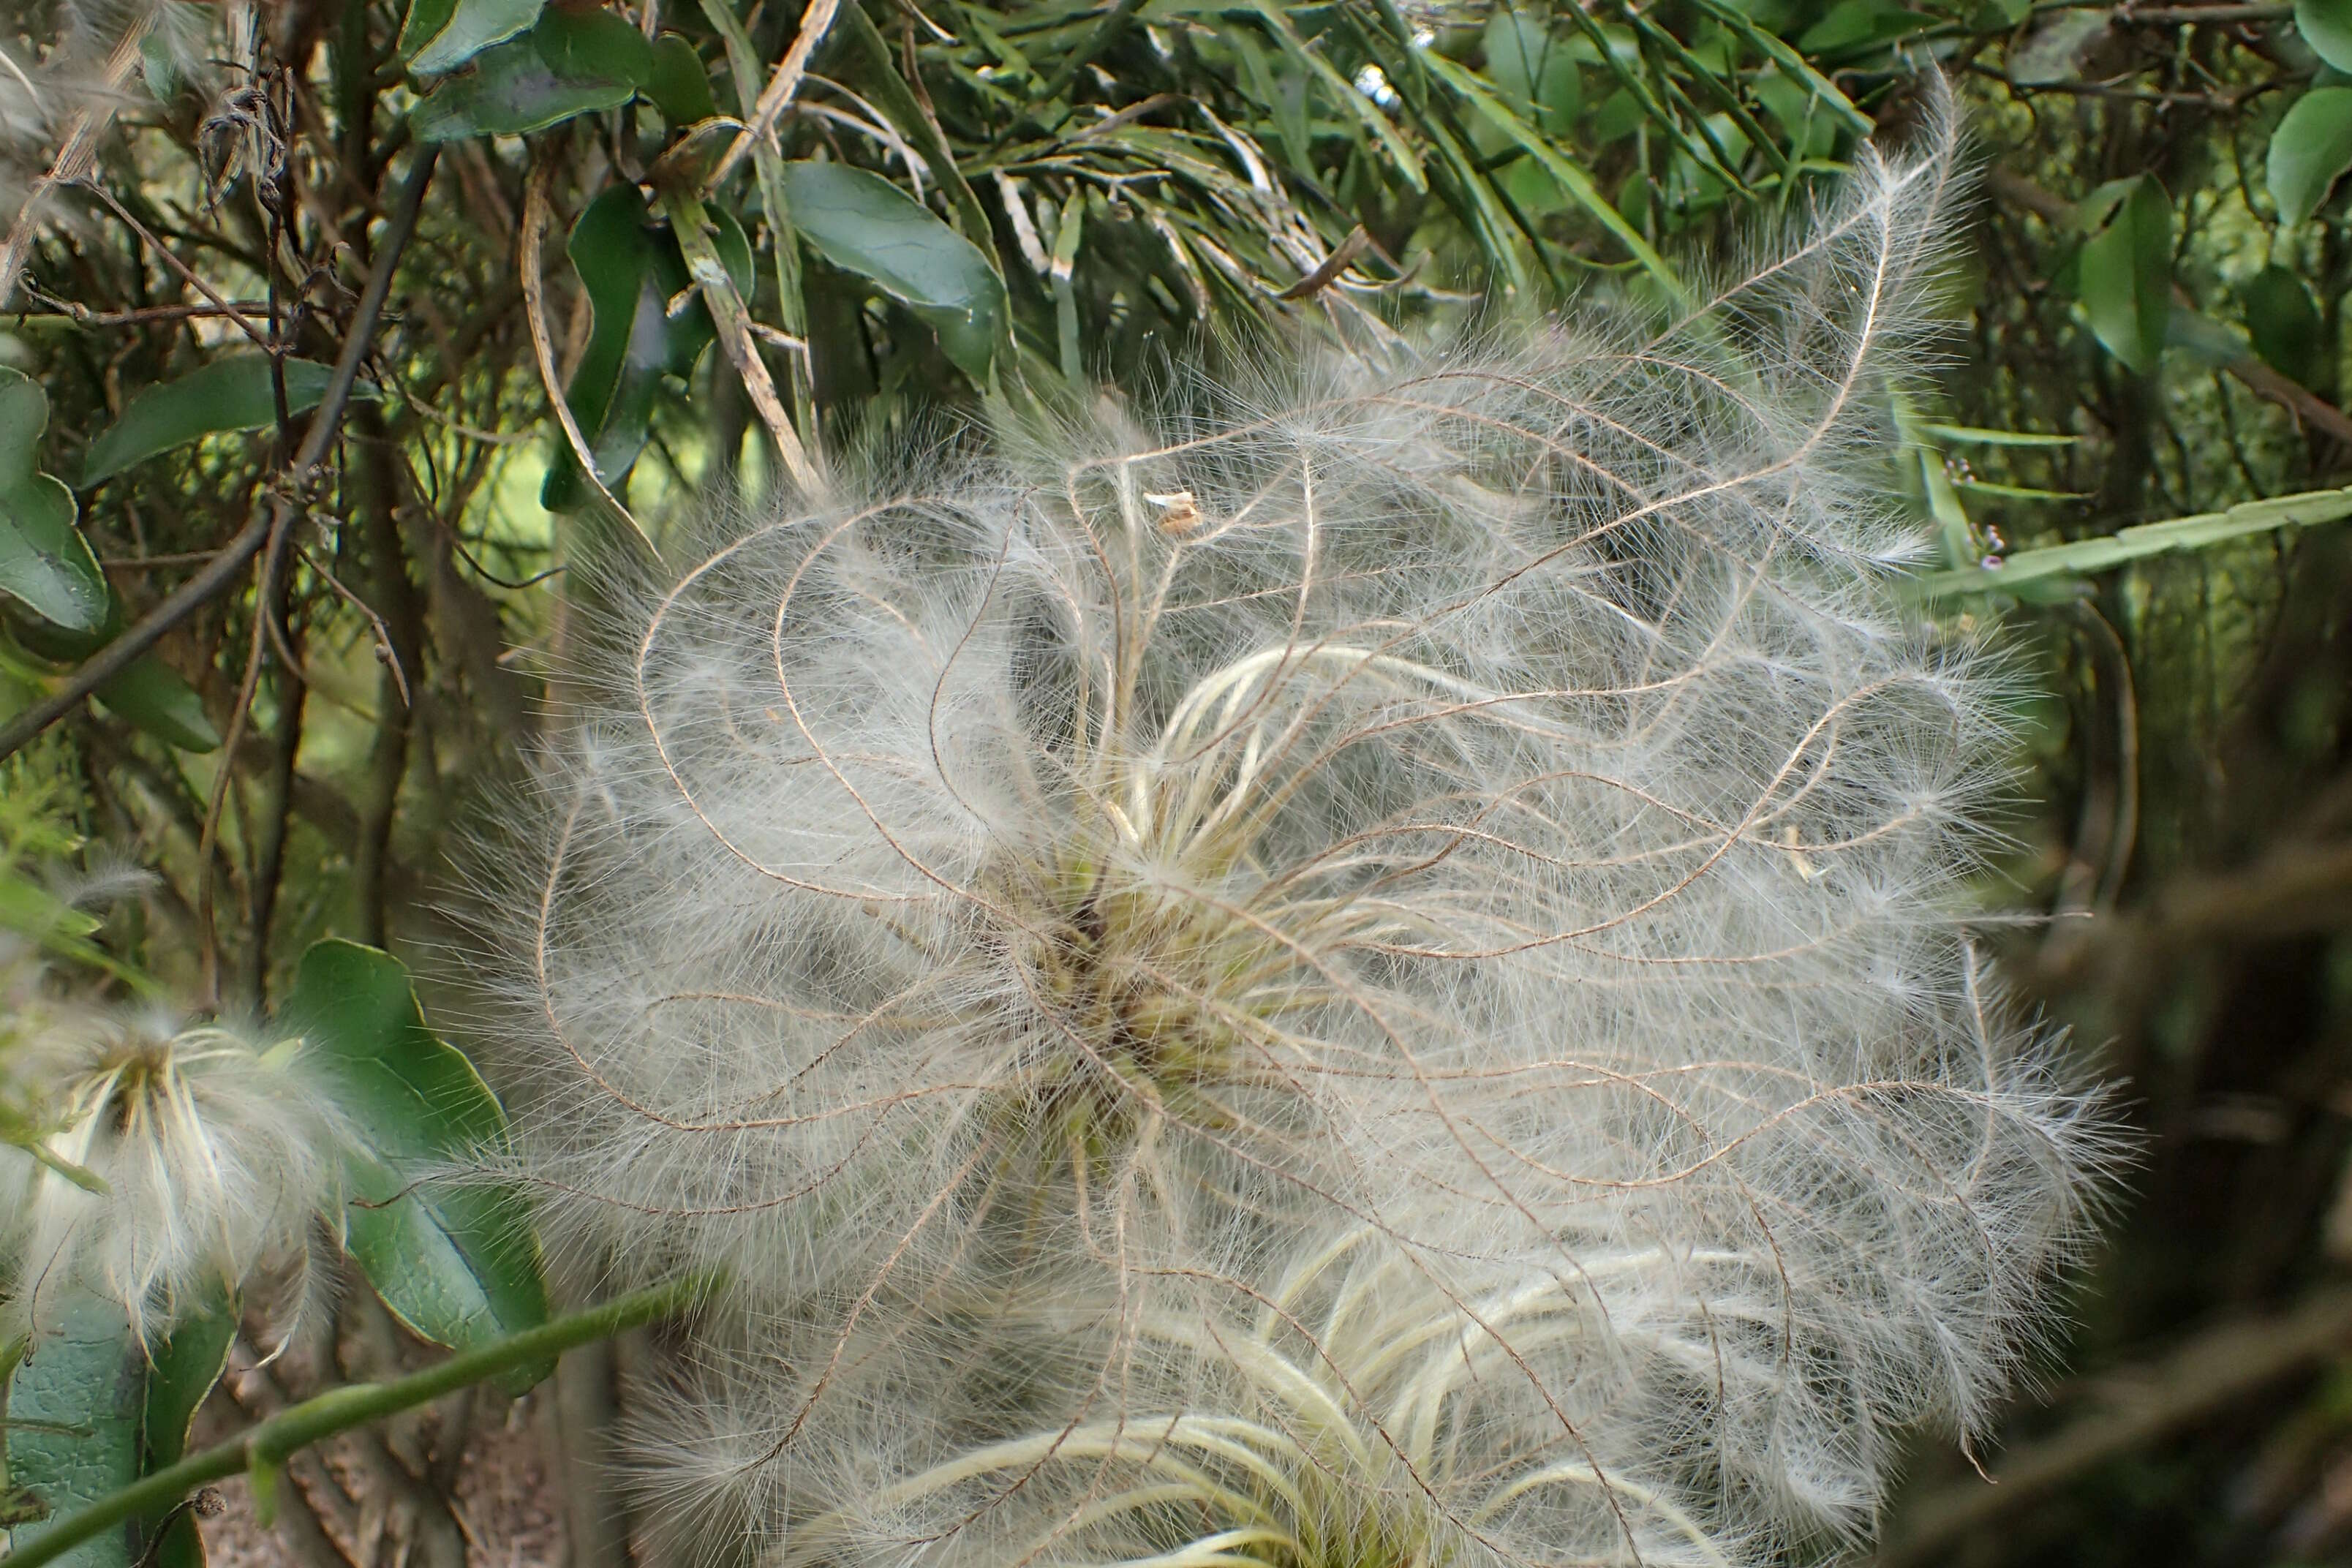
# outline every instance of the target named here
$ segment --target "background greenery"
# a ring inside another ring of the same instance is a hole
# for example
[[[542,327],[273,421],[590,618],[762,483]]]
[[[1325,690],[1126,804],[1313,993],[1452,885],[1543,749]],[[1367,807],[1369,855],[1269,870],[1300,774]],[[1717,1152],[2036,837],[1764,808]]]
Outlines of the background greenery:
[[[58,950],[241,1016],[301,1015],[318,965],[357,965],[384,1006],[347,1029],[416,1028],[398,966],[331,937],[415,956],[446,940],[446,847],[562,701],[572,564],[662,534],[697,494],[758,494],[861,444],[937,439],[942,416],[1029,419],[1237,352],[1266,332],[1370,339],[1499,295],[1542,306],[1586,290],[1679,291],[1756,227],[1794,222],[1867,136],[1901,137],[1951,79],[1983,174],[1947,305],[1956,330],[1887,468],[1942,542],[1933,614],[2002,620],[2046,673],[2014,851],[1988,901],[2036,918],[2000,928],[2011,972],[2120,1080],[2148,1143],[2050,1384],[1979,1454],[1927,1444],[1888,1525],[1887,1563],[2305,1563],[2352,1561],[2352,420],[2341,410],[2352,222],[2334,183],[2352,162],[2352,0],[2130,5],[2072,0],[1599,0],[1585,5],[1150,0],[990,6],[956,0],[297,0],[92,7],[37,0],[0,26],[9,68],[48,95],[9,155],[0,370],[0,706],[8,805],[0,915]],[[345,1373],[385,1372],[544,1314],[491,1268],[474,1327],[401,1306],[402,1244],[375,1262],[352,1247],[404,1329],[356,1291],[333,1329]],[[482,1405],[465,1402],[368,1447],[374,1481],[405,1499],[398,1549],[436,1568],[466,1555],[445,1491]],[[106,854],[161,873],[100,927],[41,902],[39,866]],[[565,1458],[593,1462],[612,1405],[612,1352],[565,1363]],[[567,1499],[577,1561],[621,1562],[627,1526],[598,1494]],[[343,1550],[296,1517],[287,1539],[321,1563]]]

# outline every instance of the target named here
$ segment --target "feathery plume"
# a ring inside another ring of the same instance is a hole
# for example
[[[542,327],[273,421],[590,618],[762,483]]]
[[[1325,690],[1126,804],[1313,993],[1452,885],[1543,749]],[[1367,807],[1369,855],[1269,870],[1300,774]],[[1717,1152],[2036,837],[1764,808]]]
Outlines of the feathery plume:
[[[38,1135],[23,1147],[0,1143],[0,1256],[11,1284],[6,1312],[18,1327],[45,1331],[51,1303],[68,1289],[92,1289],[122,1306],[142,1342],[151,1342],[187,1311],[257,1274],[306,1261],[314,1217],[331,1209],[340,1141],[330,1102],[306,1080],[297,1041],[266,1047],[225,1026],[175,1027],[166,1016],[17,994],[5,1037],[6,1064]]]
[[[2108,1137],[2031,1033],[2006,1024],[1958,919],[2002,784],[2012,700],[2000,665],[1909,623],[1893,581],[1919,543],[1872,472],[1889,388],[1917,342],[1953,176],[1948,128],[1914,161],[1864,159],[1851,192],[1794,243],[1674,320],[1601,319],[1420,355],[1331,356],[1204,396],[1149,439],[1116,421],[1000,441],[994,455],[749,526],[641,598],[574,733],[553,751],[493,955],[505,1035],[525,1047],[520,1165],[582,1258],[614,1273],[719,1266],[773,1347],[720,1362],[684,1473],[729,1489],[758,1555],[816,1562],[847,1506],[830,1466],[929,1522],[858,1527],[884,1555],[1294,1567],[1486,1552],[1541,1562],[1759,1562],[1778,1542],[1867,1519],[1896,1423],[1979,1416],[2086,1224]],[[1201,1499],[1111,1506],[1079,1461],[1212,1490],[1206,1533],[1171,1533]],[[1065,1345],[1018,1326],[1054,1299],[1095,1303]],[[1287,1446],[1233,1435],[1280,1405]]]

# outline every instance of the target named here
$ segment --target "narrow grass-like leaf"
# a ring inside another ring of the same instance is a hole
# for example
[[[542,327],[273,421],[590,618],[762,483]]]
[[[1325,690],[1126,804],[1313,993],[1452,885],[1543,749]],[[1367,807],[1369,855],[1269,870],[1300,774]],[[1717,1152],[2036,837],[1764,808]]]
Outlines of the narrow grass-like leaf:
[[[2313,492],[2242,504],[2221,511],[2124,529],[2114,535],[2017,552],[1997,567],[1978,567],[1936,573],[1917,579],[1914,590],[1924,598],[2010,593],[2042,579],[2087,574],[2160,554],[2208,548],[2231,540],[2285,528],[2331,522],[2352,516],[2352,489]]]
[[[2172,310],[2170,289],[2172,216],[2170,201],[2153,176],[2144,174],[2103,185],[2083,203],[2082,220],[2088,233],[2079,258],[2079,294],[2092,330],[2102,345],[2136,374],[2152,374],[2164,349]]]
[[[1433,53],[1428,62],[1432,70],[1477,111],[1537,159],[1549,175],[1627,248],[1628,252],[1675,298],[1683,297],[1683,285],[1672,268],[1601,194],[1587,174],[1566,158],[1550,142],[1500,100],[1489,87],[1464,67]]]
[[[2069,435],[1961,426],[1937,423],[1923,423],[1917,426],[1920,433],[1939,441],[1953,444],[2013,447],[2056,447],[2075,445],[2080,438]]]

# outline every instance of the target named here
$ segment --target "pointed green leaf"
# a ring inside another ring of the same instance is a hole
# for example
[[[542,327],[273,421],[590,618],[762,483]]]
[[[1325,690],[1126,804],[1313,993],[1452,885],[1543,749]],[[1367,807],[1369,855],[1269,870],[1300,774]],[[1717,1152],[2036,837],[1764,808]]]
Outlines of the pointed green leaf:
[[[209,434],[254,430],[276,422],[278,412],[268,356],[254,353],[224,356],[176,379],[147,387],[131,399],[120,419],[93,440],[85,459],[83,486],[95,485],[149,458]],[[283,362],[288,414],[298,415],[317,406],[333,373],[330,365],[291,357]]]
[[[1797,47],[1806,56],[1815,58],[1865,52],[1932,26],[1937,18],[1891,0],[1840,0],[1796,40]]]
[[[565,395],[606,488],[620,486],[644,447],[663,375],[687,377],[716,334],[707,308],[698,297],[672,314],[669,302],[689,288],[693,279],[669,227],[654,224],[637,186],[621,183],[602,193],[577,218],[566,248],[591,303],[592,325],[589,342]],[[551,466],[541,490],[541,505],[551,511],[569,511],[587,504],[591,493],[568,447]],[[740,291],[749,292],[753,284],[751,247],[739,224],[714,209],[719,229],[714,242]]]
[[[96,689],[96,698],[110,710],[150,734],[180,750],[202,753],[216,750],[222,742],[205,712],[200,696],[175,671],[152,656],[143,657]]]
[[[2317,88],[2302,95],[2289,109],[2273,133],[2266,157],[2266,182],[2284,222],[2291,226],[2304,223],[2318,209],[2347,169],[2352,167],[2352,88]]]
[[[2079,438],[2074,436],[1955,426],[1937,423],[1923,423],[1917,427],[1921,433],[1943,443],[1995,447],[2066,447],[2076,444]]]
[[[992,353],[1004,329],[1006,307],[1003,286],[989,261],[975,246],[887,180],[870,172],[836,163],[786,163],[782,172],[782,189],[800,236],[831,265],[866,279],[904,302],[937,331],[948,357],[977,382],[984,381]]]
[[[2300,384],[2310,385],[2321,370],[2322,321],[2312,293],[2300,277],[2285,268],[2271,265],[2248,280],[2242,289],[2247,328],[2255,352],[2266,363]]]
[[[2020,592],[2033,584],[2105,570],[2135,561],[2178,551],[2203,549],[2235,539],[2289,527],[2336,521],[2352,516],[2352,489],[2305,493],[2237,505],[2225,510],[2123,529],[2116,534],[2011,554],[1999,566],[1937,572],[1914,580],[1912,590],[1924,599],[1979,593],[2026,596]]]
[[[1491,16],[1484,34],[1485,74],[1504,98],[1530,117],[1542,131],[1557,135],[1570,130],[1581,107],[1581,79],[1578,66],[1562,41],[1553,36],[1536,14],[1499,6]]]
[[[1683,286],[1672,268],[1623,215],[1602,195],[1589,175],[1495,95],[1475,74],[1434,51],[1426,51],[1426,65],[1494,126],[1531,153],[1551,177],[1612,234],[1664,288],[1671,298],[1683,298]]]
[[[2171,313],[2170,286],[2172,216],[2169,199],[2154,178],[2145,174],[2099,186],[2082,205],[2082,220],[2087,236],[2079,255],[2078,292],[2093,332],[2107,350],[2136,374],[2152,374],[2163,351]]]
[[[412,29],[428,24],[433,19],[413,7],[401,37],[400,47],[412,71],[424,76],[452,71],[484,50],[528,30],[538,21],[545,0],[457,0],[439,26],[426,37],[412,37]]]
[[[305,952],[279,1023],[305,1039],[311,1068],[327,1082],[367,1145],[352,1151],[345,1166],[347,1247],[389,1309],[422,1337],[462,1350],[545,1321],[548,1308],[529,1205],[519,1193],[478,1184],[432,1180],[502,1146],[506,1121],[496,1099],[466,1058],[426,1027],[403,965],[381,951],[341,941],[323,941]],[[534,1366],[510,1387],[528,1387],[547,1371]]]
[[[688,282],[682,259],[672,273],[661,266],[661,248],[648,231],[646,200],[635,184],[622,182],[597,195],[576,219],[566,248],[588,299],[592,321],[589,341],[564,395],[606,488],[623,484],[646,438],[659,376],[670,357],[666,301]],[[587,504],[590,490],[567,444],[542,482],[541,505],[551,511],[569,511]]]
[[[1253,0],[1248,8],[1258,16],[1267,31],[1297,65],[1324,87],[1327,95],[1350,114],[1380,142],[1407,183],[1416,191],[1428,190],[1428,175],[1420,160],[1379,106],[1332,66],[1322,48],[1310,46],[1286,14],[1286,8],[1265,0]]]

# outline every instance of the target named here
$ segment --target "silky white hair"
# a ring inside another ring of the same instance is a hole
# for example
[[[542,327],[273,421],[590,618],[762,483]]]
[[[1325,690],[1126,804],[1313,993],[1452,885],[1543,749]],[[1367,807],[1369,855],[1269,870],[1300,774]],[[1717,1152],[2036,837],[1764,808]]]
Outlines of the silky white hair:
[[[6,1323],[37,1334],[52,1331],[75,1291],[91,1291],[121,1307],[141,1343],[152,1344],[187,1313],[236,1296],[257,1274],[275,1290],[299,1292],[318,1215],[334,1211],[345,1133],[332,1100],[304,1068],[298,1041],[273,1047],[232,1026],[180,1024],[156,1010],[60,1001],[23,993],[8,997],[13,1015],[5,1032],[6,1065],[36,1131],[33,1147],[0,1143],[0,1275],[7,1279]]]
[[[1542,1563],[1744,1563],[1867,1523],[1901,1424],[1979,1419],[2042,1321],[2049,1282],[2084,1237],[2113,1138],[2035,1032],[2011,1020],[1958,918],[2005,783],[2015,690],[1997,659],[1917,626],[1896,582],[1921,547],[1873,464],[1951,216],[1952,138],[1906,162],[1864,155],[1845,198],[1725,289],[1663,321],[1595,317],[1429,351],[1320,355],[1196,397],[1146,437],[1110,416],[744,524],[674,578],[616,590],[624,630],[486,889],[507,917],[486,952],[497,1032],[521,1053],[517,1158],[560,1241],[612,1276],[724,1269],[738,1314],[645,1430],[656,1491],[716,1528],[721,1557],[1346,1568],[1402,1551]],[[1288,1432],[1181,1458],[1197,1422]],[[1130,1508],[1129,1487],[1192,1488]]]

